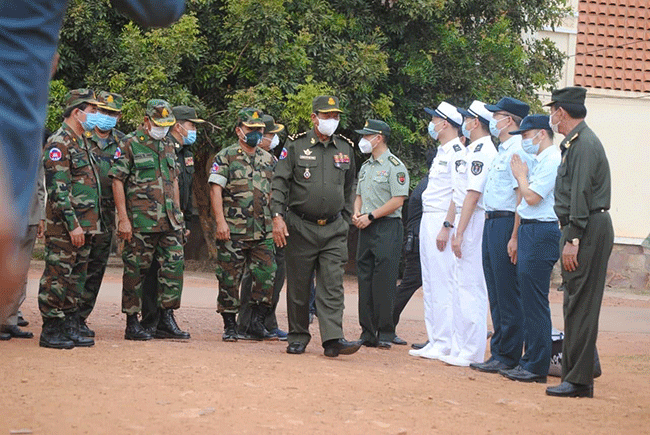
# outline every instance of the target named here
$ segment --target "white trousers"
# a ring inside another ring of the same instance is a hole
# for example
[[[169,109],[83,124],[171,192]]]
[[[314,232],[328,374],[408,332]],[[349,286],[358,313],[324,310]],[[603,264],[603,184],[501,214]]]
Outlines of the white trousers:
[[[477,363],[483,362],[487,343],[487,322],[488,300],[485,280],[482,263],[482,237],[485,220],[485,211],[477,208],[471,217],[463,236],[463,242],[461,246],[461,258],[457,259],[456,276],[457,285],[453,295],[452,311],[453,327],[451,356]],[[455,227],[457,228],[461,213],[457,213]]]
[[[424,312],[425,324],[432,354],[449,355],[452,349],[453,312],[453,296],[456,286],[455,270],[457,261],[451,250],[451,237],[442,253],[436,246],[436,239],[443,226],[447,212],[423,212],[420,228],[420,258],[422,273]]]

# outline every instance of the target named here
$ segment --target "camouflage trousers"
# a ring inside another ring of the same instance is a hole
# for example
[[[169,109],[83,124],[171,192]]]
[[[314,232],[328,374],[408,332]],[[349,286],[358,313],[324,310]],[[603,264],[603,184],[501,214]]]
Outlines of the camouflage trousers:
[[[155,256],[160,265],[160,269],[158,273],[158,305],[164,309],[178,309],[180,305],[183,281],[184,261],[184,254],[181,231],[170,230],[165,232],[143,233],[134,230],[131,241],[125,244],[123,254],[124,270],[123,274],[122,311],[127,314],[135,314],[140,312],[142,307],[142,296],[143,282]]]
[[[110,253],[113,231],[94,235],[88,259],[87,273],[84,287],[83,287],[78,301],[79,313],[83,319],[87,319],[94,308],[98,294],[108,261]]]
[[[88,259],[94,236],[90,235],[85,235],[85,244],[78,248],[73,246],[69,235],[62,236],[45,236],[45,268],[39,284],[39,290],[38,301],[41,314],[44,318],[64,318],[65,314],[77,311],[77,301],[82,290],[86,278]]]
[[[219,313],[238,313],[240,306],[239,289],[244,270],[248,268],[252,277],[251,304],[262,304],[270,308],[273,294],[273,286],[276,269],[274,257],[274,244],[272,239],[252,240],[243,240],[231,239],[226,241],[217,241],[218,250],[216,276],[219,282],[219,291],[217,299]]]

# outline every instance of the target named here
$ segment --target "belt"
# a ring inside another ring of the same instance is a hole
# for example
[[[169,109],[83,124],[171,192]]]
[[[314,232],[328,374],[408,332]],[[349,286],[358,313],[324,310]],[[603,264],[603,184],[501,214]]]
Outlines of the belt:
[[[561,226],[563,227],[569,224],[570,222],[570,216],[559,216],[558,218]],[[596,214],[603,213],[608,211],[608,209],[604,208],[598,208],[600,209],[591,210],[589,213],[590,216]]]
[[[306,214],[298,212],[291,207],[291,211],[297,216],[302,219],[316,224],[322,226],[329,224],[337,220],[341,216],[341,212],[329,217],[316,217]]]
[[[515,213],[511,211],[486,211],[486,219],[502,218],[507,217],[514,217]]]
[[[523,218],[519,220],[521,224],[547,224],[552,223],[557,224],[557,221],[544,221],[536,219],[525,219]]]

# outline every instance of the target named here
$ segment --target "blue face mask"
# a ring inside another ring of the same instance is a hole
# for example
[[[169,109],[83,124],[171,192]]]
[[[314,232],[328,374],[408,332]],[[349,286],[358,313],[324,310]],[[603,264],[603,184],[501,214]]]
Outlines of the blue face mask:
[[[461,127],[462,133],[467,139],[470,139],[470,135],[472,130],[467,129],[466,125],[467,121],[465,121],[462,125]]]
[[[97,112],[96,127],[100,130],[104,131],[108,131],[115,127],[117,123],[117,118],[109,115]]]
[[[188,134],[186,135],[188,136],[183,137],[183,144],[186,145],[192,145],[196,140],[197,134],[196,130],[186,130]]]
[[[525,152],[529,154],[536,155],[538,154],[539,150],[540,144],[534,144],[533,141],[537,136],[539,133],[539,131],[536,135],[531,138],[522,140],[522,147]]]
[[[444,120],[438,123],[434,123],[432,120],[429,124],[428,127],[428,132],[431,137],[435,140],[437,140],[439,135],[439,131],[436,131],[435,128],[438,125],[443,122],[444,122]]]
[[[98,113],[92,113],[84,112],[86,116],[86,120],[82,122],[80,121],[81,124],[85,131],[90,131],[94,129],[97,124],[98,120],[98,115],[101,115]]]

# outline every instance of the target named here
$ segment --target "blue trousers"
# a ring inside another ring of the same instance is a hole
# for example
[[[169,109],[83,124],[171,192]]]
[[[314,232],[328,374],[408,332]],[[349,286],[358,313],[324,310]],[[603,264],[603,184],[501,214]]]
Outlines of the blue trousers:
[[[517,275],[522,297],[525,318],[524,337],[526,349],[519,363],[525,370],[540,376],[547,376],[549,368],[552,342],[551,337],[551,316],[548,297],[552,270],[560,255],[558,246],[561,233],[557,222],[522,224],[519,229],[518,242],[519,249],[518,254]]]
[[[517,282],[517,270],[515,265],[511,262],[507,252],[507,244],[511,237],[514,226],[514,216],[489,219],[485,221],[482,243],[483,266],[489,301],[494,332],[490,342],[491,357],[509,366],[515,366],[522,355],[524,317],[520,291]]]

